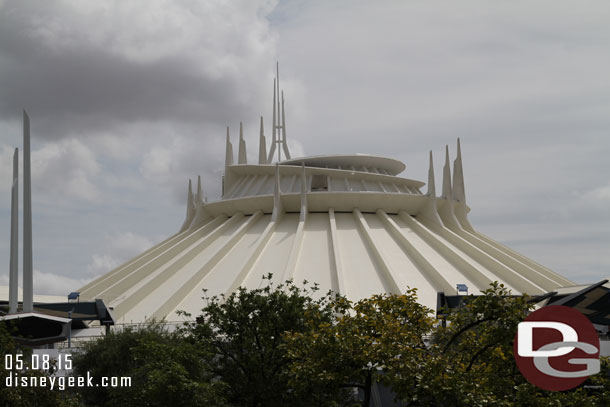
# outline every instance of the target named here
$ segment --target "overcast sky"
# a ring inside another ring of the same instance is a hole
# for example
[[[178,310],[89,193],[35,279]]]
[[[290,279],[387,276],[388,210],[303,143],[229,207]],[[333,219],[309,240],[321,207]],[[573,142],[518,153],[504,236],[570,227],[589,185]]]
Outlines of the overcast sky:
[[[508,2],[344,1],[198,0],[32,1],[0,0],[0,231],[0,285],[8,284],[10,191],[13,148],[22,146],[21,108],[26,108],[31,118],[35,292],[65,295],[176,232],[184,220],[187,180],[202,174],[205,194],[211,200],[218,198],[224,158],[224,127],[230,125],[235,146],[239,124],[243,120],[250,161],[257,157],[258,121],[262,114],[269,125],[275,60],[280,60],[281,83],[285,92],[288,139],[293,156],[341,153],[368,153],[401,159],[408,166],[403,176],[426,181],[428,150],[434,150],[438,185],[446,143],[454,159],[456,138],[461,137],[467,198],[474,228],[577,282],[595,282],[610,275],[610,39],[610,6],[608,2],[514,1]]]

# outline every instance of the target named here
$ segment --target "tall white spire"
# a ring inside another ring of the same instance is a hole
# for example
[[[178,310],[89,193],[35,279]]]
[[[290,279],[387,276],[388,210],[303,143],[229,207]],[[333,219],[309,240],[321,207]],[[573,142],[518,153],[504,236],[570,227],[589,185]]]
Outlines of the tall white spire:
[[[16,148],[14,153],[13,162],[13,176],[11,192],[11,220],[10,257],[9,280],[9,314],[17,313],[18,299],[18,216],[18,149]]]
[[[198,174],[197,186],[196,203],[197,205],[201,203],[203,203],[203,193],[201,180],[201,176],[199,175]]]
[[[233,150],[229,134],[229,128],[227,125],[226,137],[226,141],[225,164],[225,168],[224,175],[222,181],[222,195],[224,196],[228,191],[231,185],[231,175],[229,172],[229,166],[234,164],[233,163],[234,158],[233,154]]]
[[[31,170],[30,147],[30,121],[26,111],[24,109],[23,114],[24,155],[24,196],[23,200],[24,204],[24,216],[23,220],[24,224],[23,239],[23,312],[33,312],[33,266],[32,243],[32,219],[31,196]]]
[[[247,158],[246,145],[245,141],[243,137],[243,124],[244,123],[240,122],[240,136],[239,141],[238,160],[238,164],[247,164]]]
[[[272,106],[273,104],[272,123],[272,140],[270,149],[269,154],[267,159],[267,163],[271,163],[273,161],[273,157],[276,149],[277,140],[277,136],[276,119],[277,121],[276,112],[276,83],[278,79],[274,78],[273,89],[273,101]]]
[[[454,210],[454,205],[451,176],[451,165],[449,156],[448,145],[446,147],[445,164],[443,168],[443,189],[441,198],[445,200],[439,210],[439,214],[445,227],[453,227],[461,229],[461,225],[456,217]]]
[[[196,195],[194,199],[193,205],[194,209],[194,215],[189,225],[186,229],[191,228],[189,229],[197,228],[201,222],[209,217],[205,207],[205,202],[206,198],[204,198],[202,184],[201,180],[201,176],[198,176],[197,183],[197,190]],[[189,217],[187,213],[187,220]]]
[[[273,100],[272,129],[272,142],[269,154],[267,159],[267,163],[272,163],[276,149],[278,154],[277,158],[278,162],[282,160],[281,153],[283,151],[286,159],[291,159],[286,140],[285,114],[283,90],[280,95],[279,74],[279,63],[276,63],[276,78],[274,79]],[[283,144],[280,146],[277,144]]]
[[[453,206],[456,217],[463,228],[474,233],[474,229],[470,223],[467,216],[468,210],[466,203],[464,180],[461,151],[460,139],[458,137],[457,142],[457,156],[454,162],[453,185],[453,198],[455,202]]]
[[[448,148],[448,144],[446,147],[446,151],[445,164],[443,168],[443,181],[442,198],[450,200],[452,199],[452,191],[451,178],[450,161]]]
[[[428,186],[427,193],[427,198],[426,202],[420,212],[419,216],[427,219],[438,225],[443,224],[439,216],[437,203],[435,181],[434,172],[433,155],[431,150],[429,156]]]
[[[282,145],[284,153],[286,157],[286,159],[291,159],[290,153],[288,149],[286,137],[286,129],[285,116],[284,99],[284,95],[282,90],[281,94],[281,98],[282,126],[281,124],[282,132]],[[278,87],[278,92],[279,90],[279,85]]]
[[[186,211],[186,217],[184,222],[179,232],[186,230],[190,226],[193,219],[195,215],[195,200],[192,189],[192,182],[189,178],[187,194]]]
[[[267,162],[266,144],[266,140],[264,134],[264,129],[263,118],[261,115],[260,128],[259,153],[258,165],[259,164],[266,164]]]
[[[436,193],[435,182],[434,174],[433,157],[432,150],[430,150],[429,157],[429,163],[428,182],[427,195],[434,198],[436,197]]]
[[[229,165],[232,165],[234,160],[233,155],[233,151],[232,144],[230,140],[229,132],[229,128],[227,125],[226,140],[226,144],[225,165],[225,175]]]
[[[463,173],[461,153],[460,139],[458,137],[457,142],[457,156],[454,161],[453,180],[453,196],[454,200],[464,204],[466,203]]]

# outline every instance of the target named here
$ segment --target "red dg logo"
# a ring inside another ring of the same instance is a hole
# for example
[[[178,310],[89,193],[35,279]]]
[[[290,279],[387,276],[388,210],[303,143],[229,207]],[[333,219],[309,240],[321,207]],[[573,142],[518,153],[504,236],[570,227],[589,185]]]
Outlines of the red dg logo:
[[[513,352],[518,368],[526,379],[531,383],[543,389],[548,390],[560,391],[574,388],[581,384],[590,376],[600,371],[599,354],[600,345],[598,336],[592,324],[585,316],[575,309],[563,306],[547,306],[533,312],[519,325],[515,336]]]

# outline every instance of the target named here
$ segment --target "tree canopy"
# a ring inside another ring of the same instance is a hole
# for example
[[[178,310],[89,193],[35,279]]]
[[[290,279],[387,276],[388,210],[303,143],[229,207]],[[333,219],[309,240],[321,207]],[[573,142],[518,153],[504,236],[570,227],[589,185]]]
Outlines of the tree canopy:
[[[75,361],[77,372],[90,371],[93,375],[132,376],[132,387],[127,389],[88,388],[82,392],[83,402],[92,406],[163,405],[188,406],[205,405],[225,407],[260,406],[372,406],[373,387],[377,384],[391,390],[400,406],[610,406],[610,383],[607,360],[602,361],[602,373],[591,377],[585,386],[566,392],[543,391],[528,383],[519,372],[513,358],[513,339],[518,325],[533,308],[527,296],[512,296],[504,286],[494,283],[479,296],[468,296],[462,305],[448,313],[445,321],[436,319],[431,310],[418,303],[416,289],[408,289],[402,295],[380,294],[355,302],[335,293],[320,294],[315,286],[297,286],[291,282],[273,286],[268,275],[262,288],[251,290],[240,288],[228,296],[204,297],[202,312],[175,331],[169,332],[158,325],[137,329],[123,329],[88,345]]]

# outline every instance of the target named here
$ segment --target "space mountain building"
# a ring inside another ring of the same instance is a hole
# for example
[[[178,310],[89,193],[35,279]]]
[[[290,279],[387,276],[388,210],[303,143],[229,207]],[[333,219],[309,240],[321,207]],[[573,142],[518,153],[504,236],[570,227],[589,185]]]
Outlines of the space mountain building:
[[[186,218],[179,232],[128,262],[79,289],[81,299],[102,299],[110,307],[117,322],[140,322],[151,319],[173,321],[182,319],[176,312],[182,310],[196,315],[203,306],[203,288],[208,295],[229,294],[241,286],[250,289],[260,287],[266,274],[272,273],[272,280],[318,283],[322,293],[331,289],[355,300],[379,293],[402,293],[408,287],[417,288],[420,303],[436,309],[438,293],[477,293],[496,281],[503,283],[515,294],[542,294],[575,284],[569,280],[476,231],[469,222],[459,139],[452,172],[448,147],[445,156],[442,185],[436,186],[431,152],[427,183],[400,176],[406,165],[395,159],[362,154],[292,158],[287,145],[283,94],[280,90],[279,77],[274,81],[272,133],[269,151],[261,117],[258,163],[248,163],[243,131],[240,127],[236,160],[228,128],[222,198],[218,201],[205,202],[200,178],[194,194],[190,180],[188,185]]]

